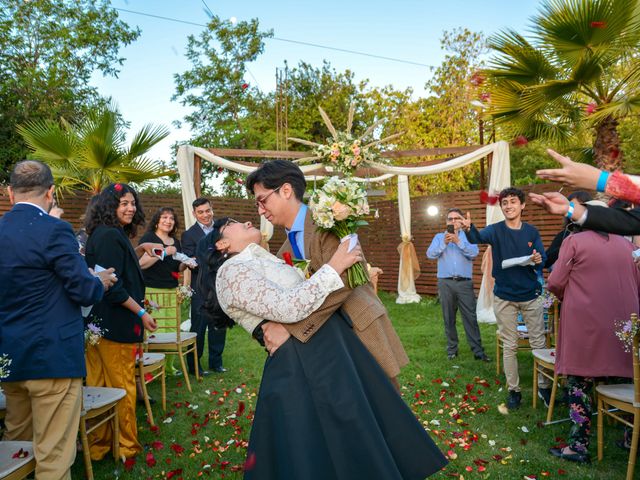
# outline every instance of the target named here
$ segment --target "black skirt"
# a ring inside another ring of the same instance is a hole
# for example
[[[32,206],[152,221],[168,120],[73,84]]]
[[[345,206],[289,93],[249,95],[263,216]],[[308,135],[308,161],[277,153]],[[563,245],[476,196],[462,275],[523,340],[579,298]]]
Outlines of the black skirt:
[[[332,316],[306,344],[292,337],[267,359],[264,369],[249,444],[244,480],[397,480],[421,480],[438,471],[448,462],[393,386],[386,375],[352,330],[348,317],[339,311]]]

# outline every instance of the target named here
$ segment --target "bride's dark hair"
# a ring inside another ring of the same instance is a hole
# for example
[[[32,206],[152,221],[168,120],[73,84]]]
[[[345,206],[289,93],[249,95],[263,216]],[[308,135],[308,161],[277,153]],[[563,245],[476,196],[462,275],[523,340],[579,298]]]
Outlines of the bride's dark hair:
[[[223,217],[215,221],[213,225],[213,230],[201,241],[198,244],[196,255],[200,271],[198,277],[197,290],[197,294],[201,295],[203,299],[202,312],[206,319],[208,324],[219,329],[233,327],[235,323],[222,309],[219,303],[216,290],[216,277],[219,269],[227,258],[225,255],[216,248],[216,243],[222,236],[221,228],[227,223],[228,217]]]

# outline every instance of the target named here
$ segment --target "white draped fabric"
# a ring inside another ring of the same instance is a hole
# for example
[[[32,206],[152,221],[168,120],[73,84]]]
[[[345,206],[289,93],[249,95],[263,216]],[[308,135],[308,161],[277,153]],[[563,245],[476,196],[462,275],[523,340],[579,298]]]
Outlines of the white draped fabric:
[[[377,177],[367,178],[354,178],[358,182],[379,182],[398,175],[398,202],[402,244],[400,245],[401,261],[398,285],[398,303],[420,302],[420,298],[415,289],[415,278],[418,272],[417,265],[406,265],[412,249],[410,220],[411,216],[408,182],[408,175],[426,175],[440,173],[468,165],[488,155],[493,154],[492,166],[490,174],[489,192],[498,192],[510,185],[509,145],[505,140],[480,147],[474,151],[438,164],[420,167],[400,167],[382,164],[375,164],[370,167],[383,174]],[[193,168],[195,155],[220,167],[240,173],[250,173],[258,167],[236,163],[218,156],[202,148],[185,145],[179,147],[177,158],[179,172],[182,184],[182,192],[186,227],[190,226],[194,221],[191,210],[191,203],[195,198],[195,190],[193,180]],[[492,310],[492,295],[488,288],[490,282],[485,269],[478,304],[478,321],[495,323],[495,317]],[[308,180],[323,180],[324,176],[312,174],[325,166],[321,164],[301,165],[301,169]],[[487,225],[503,220],[502,214],[498,206],[488,205],[486,215]],[[265,220],[261,218],[261,229],[264,239],[270,239],[274,228]],[[407,275],[413,278],[407,279]]]

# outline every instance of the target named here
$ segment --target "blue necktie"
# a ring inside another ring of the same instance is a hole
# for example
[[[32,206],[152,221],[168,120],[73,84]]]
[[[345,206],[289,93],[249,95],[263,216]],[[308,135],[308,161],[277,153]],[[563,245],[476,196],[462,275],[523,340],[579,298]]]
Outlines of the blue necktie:
[[[295,237],[297,232],[295,231],[290,231],[288,234],[288,238],[292,247],[293,252],[294,254],[294,258],[303,260],[304,258],[303,254],[302,256],[296,242],[296,238]]]

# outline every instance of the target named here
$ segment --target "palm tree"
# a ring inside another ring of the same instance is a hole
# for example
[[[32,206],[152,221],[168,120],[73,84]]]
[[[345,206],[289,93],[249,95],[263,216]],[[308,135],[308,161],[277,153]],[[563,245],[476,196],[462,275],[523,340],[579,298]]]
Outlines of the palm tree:
[[[546,0],[542,5],[539,13],[531,22],[532,41],[512,30],[504,31],[490,39],[490,46],[496,53],[485,72],[491,91],[490,116],[511,135],[543,140],[561,144],[588,127],[593,129],[593,154],[597,165],[607,170],[619,169],[623,164],[617,127],[620,119],[640,111],[640,0]]]
[[[89,190],[96,193],[111,182],[139,182],[171,174],[173,171],[165,171],[159,163],[144,156],[148,150],[168,136],[169,132],[165,127],[160,126],[146,125],[134,135],[128,148],[125,144],[125,130],[114,105],[93,109],[79,125],[72,125],[62,118],[60,122],[48,120],[34,121],[18,127],[18,131],[32,151],[32,157],[48,164],[51,168],[60,191]]]

